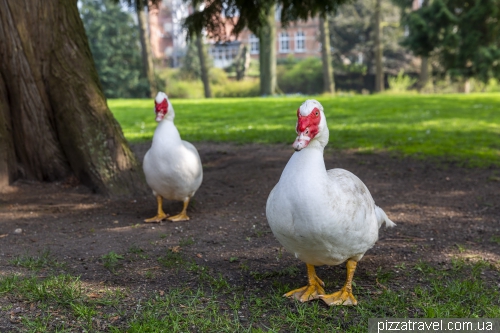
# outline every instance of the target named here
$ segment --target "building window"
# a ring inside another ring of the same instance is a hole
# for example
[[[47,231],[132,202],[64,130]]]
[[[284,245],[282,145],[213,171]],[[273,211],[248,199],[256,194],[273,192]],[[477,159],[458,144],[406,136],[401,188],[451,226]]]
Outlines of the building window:
[[[295,51],[298,52],[305,52],[305,33],[302,31],[298,31],[295,35]]]
[[[287,32],[281,32],[279,36],[279,52],[282,53],[288,53],[290,50],[290,45],[289,36]]]
[[[250,37],[250,53],[253,54],[259,54],[259,39],[253,34],[251,34]]]
[[[225,68],[231,65],[234,60],[237,56],[239,51],[240,43],[238,42],[231,42],[233,43],[219,44],[212,44],[209,52],[213,59],[213,63],[215,67],[220,68]]]

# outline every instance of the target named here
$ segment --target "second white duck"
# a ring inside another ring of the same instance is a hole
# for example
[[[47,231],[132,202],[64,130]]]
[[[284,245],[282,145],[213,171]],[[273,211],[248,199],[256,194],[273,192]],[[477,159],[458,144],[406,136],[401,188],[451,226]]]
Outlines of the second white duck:
[[[157,199],[158,210],[157,215],[152,218],[144,220],[147,222],[159,222],[164,219],[172,221],[182,221],[189,220],[187,213],[187,208],[190,200],[201,185],[203,176],[202,165],[198,152],[194,146],[190,143],[181,139],[180,135],[174,123],[174,119],[175,115],[174,110],[165,93],[159,92],[155,99],[155,106],[156,120],[158,124],[153,137],[152,145],[144,157],[143,168],[147,182]],[[169,217],[163,210],[162,206],[163,198],[171,200],[183,201],[183,211],[177,215]]]

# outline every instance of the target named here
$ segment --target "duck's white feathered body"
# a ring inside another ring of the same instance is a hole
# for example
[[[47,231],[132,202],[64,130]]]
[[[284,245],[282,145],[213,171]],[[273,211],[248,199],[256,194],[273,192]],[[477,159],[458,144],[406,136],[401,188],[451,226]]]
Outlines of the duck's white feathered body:
[[[182,221],[189,220],[187,213],[187,208],[190,200],[200,186],[202,181],[203,175],[202,166],[199,154],[195,147],[190,143],[181,139],[180,135],[174,123],[175,113],[173,107],[169,102],[166,94],[160,91],[155,99],[155,105],[156,121],[159,122],[154,134],[152,145],[146,154],[143,161],[143,168],[146,178],[148,184],[157,198],[158,204],[158,213],[155,217],[145,220],[145,222],[159,222],[166,218],[172,221]],[[164,212],[162,206],[163,198],[171,200],[176,200],[183,201],[184,205],[182,212],[177,215],[169,217]]]
[[[388,226],[394,226],[382,209],[376,206],[370,192],[361,180],[350,172],[342,169],[326,170],[323,156],[324,148],[328,142],[329,133],[322,105],[314,100],[306,100],[297,111],[298,120],[296,130],[298,135],[293,145],[296,151],[286,165],[279,181],[269,195],[266,207],[266,214],[271,230],[280,243],[290,252],[308,265],[308,286],[288,292],[285,296],[307,301],[311,299],[320,298],[330,305],[338,304],[355,305],[357,301],[352,294],[352,279],[357,263],[363,256],[377,241],[379,227],[384,223]],[[347,261],[347,282],[340,291],[330,295],[324,295],[323,283],[316,275],[314,266],[323,265],[337,265]]]
[[[284,170],[278,183],[272,191],[268,199],[266,210],[268,221],[274,235],[283,246],[301,260],[312,265],[337,265],[351,258],[358,261],[368,249],[372,247],[378,238],[378,230],[381,223],[376,212],[378,208],[375,204],[368,189],[361,180],[349,171],[341,169],[334,169],[326,171],[322,151],[313,148],[294,153]]]
[[[160,195],[164,198],[171,200],[178,200],[183,201],[187,198],[191,198],[201,185],[203,176],[201,160],[195,147],[190,143],[181,139],[178,131],[173,122],[166,117],[158,125],[154,133],[152,146],[145,156],[143,163],[143,168],[147,182],[156,195]]]

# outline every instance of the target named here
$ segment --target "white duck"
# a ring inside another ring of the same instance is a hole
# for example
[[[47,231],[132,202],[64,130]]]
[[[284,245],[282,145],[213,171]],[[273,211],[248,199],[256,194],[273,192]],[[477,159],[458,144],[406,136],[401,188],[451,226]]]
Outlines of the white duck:
[[[152,145],[144,157],[143,168],[146,178],[148,184],[157,198],[158,212],[156,216],[145,220],[145,222],[158,222],[167,218],[171,221],[181,221],[190,220],[186,212],[190,200],[201,185],[203,175],[202,166],[199,155],[195,147],[189,142],[182,140],[174,123],[174,119],[175,115],[174,110],[165,93],[159,92],[155,99],[155,105],[156,121],[159,122],[154,134]],[[163,198],[171,200],[178,200],[184,203],[182,213],[171,217],[164,213],[162,206]]]
[[[279,181],[268,197],[266,209],[267,218],[274,235],[287,250],[306,263],[308,275],[308,285],[288,292],[283,296],[296,298],[302,302],[320,298],[329,305],[356,305],[357,301],[352,293],[352,280],[357,263],[378,239],[378,229],[385,221],[386,227],[395,226],[382,209],[376,206],[370,192],[361,180],[350,172],[343,169],[326,170],[323,155],[324,147],[328,144],[329,132],[322,106],[317,100],[306,100],[297,111],[298,120],[296,127],[297,137],[293,145],[295,151],[286,166]],[[342,290],[326,296],[323,288],[324,284],[316,275],[314,266],[325,265],[339,265],[347,260],[347,280]]]

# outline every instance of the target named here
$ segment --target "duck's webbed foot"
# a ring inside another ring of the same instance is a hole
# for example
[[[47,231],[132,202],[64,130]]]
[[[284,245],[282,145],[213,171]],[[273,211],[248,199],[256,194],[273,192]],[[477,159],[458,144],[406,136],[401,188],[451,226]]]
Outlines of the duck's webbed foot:
[[[183,206],[183,210],[178,214],[174,216],[169,217],[168,220],[174,222],[184,221],[188,221],[190,219],[187,214],[187,209],[190,199],[188,198],[184,200]]]
[[[324,294],[324,282],[316,275],[315,270],[313,265],[306,264],[308,272],[308,278],[309,282],[308,285],[301,288],[296,289],[286,293],[284,296],[287,297],[296,299],[302,302],[304,302],[319,298],[319,294],[320,295]]]
[[[347,267],[347,279],[345,285],[341,289],[341,290],[329,295],[322,295],[318,296],[329,306],[338,305],[357,305],[357,301],[352,292],[352,279],[356,268],[357,262],[353,260],[348,260],[346,265]]]
[[[164,212],[162,208],[162,200],[163,198],[159,195],[157,195],[158,212],[156,216],[148,219],[145,219],[144,222],[149,223],[158,223],[167,218],[169,215],[165,213]]]

